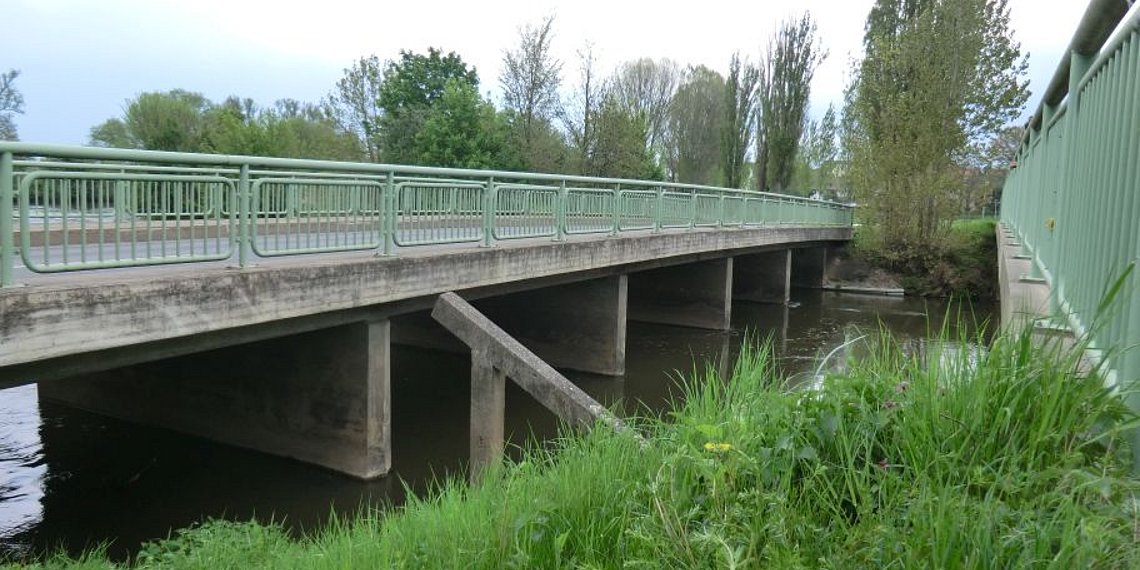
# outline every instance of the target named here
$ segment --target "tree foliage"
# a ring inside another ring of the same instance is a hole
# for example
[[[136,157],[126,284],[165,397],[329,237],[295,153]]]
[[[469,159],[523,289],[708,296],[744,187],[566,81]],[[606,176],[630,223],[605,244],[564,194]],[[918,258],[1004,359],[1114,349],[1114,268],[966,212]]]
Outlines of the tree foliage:
[[[724,120],[721,127],[721,181],[725,186],[733,188],[743,188],[745,183],[745,165],[746,155],[754,134],[756,97],[759,78],[759,69],[746,62],[742,62],[738,54],[734,54],[730,63],[729,72],[725,82],[724,99]]]
[[[491,103],[481,98],[475,87],[464,81],[453,79],[447,83],[440,97],[425,115],[422,127],[415,135],[416,163],[426,165],[469,168],[485,168],[516,169],[522,167],[510,141],[509,126],[505,120],[496,113]]]
[[[591,44],[587,44],[578,52],[579,62],[578,69],[579,73],[578,82],[571,94],[561,102],[557,111],[557,115],[567,136],[571,154],[572,171],[585,172],[589,157],[596,135],[593,121],[597,115],[597,110],[603,97],[603,90],[595,68],[596,60]]]
[[[423,127],[433,106],[443,97],[450,82],[461,82],[477,90],[479,82],[476,70],[468,67],[456,53],[449,51],[446,55],[438,48],[430,48],[426,55],[401,50],[398,61],[390,62],[386,65],[378,93],[378,103],[383,112],[380,121],[381,154],[384,162],[416,164],[420,163],[424,154],[417,141],[418,134]]]
[[[879,223],[886,247],[912,246],[922,247],[937,243],[946,233],[960,203],[953,192],[964,184],[964,175],[991,138],[1003,126],[1018,116],[1028,95],[1023,77],[1027,66],[1009,29],[1009,11],[1006,0],[878,0],[867,19],[864,59],[859,63],[854,83],[849,87],[845,112],[845,139],[853,188],[872,221]]]
[[[652,152],[645,145],[648,127],[643,115],[634,115],[620,103],[617,97],[609,93],[596,110],[592,121],[595,126],[594,137],[581,173],[596,176],[619,178],[650,179],[660,179],[664,176]]]
[[[816,36],[816,26],[809,13],[805,13],[797,20],[785,22],[770,42],[759,72],[756,167],[755,176],[759,190],[784,192],[790,185],[796,162],[796,156],[804,126],[814,72],[825,56]]]
[[[16,88],[14,84],[20,72],[13,69],[0,74],[0,140],[18,140],[18,134],[13,115],[24,113],[24,100],[22,95]]]
[[[337,123],[342,130],[354,134],[360,143],[367,159],[372,162],[380,161],[380,118],[382,111],[379,102],[383,68],[380,60],[375,54],[360,59],[344,70],[344,75],[338,81],[333,91],[324,99],[323,106],[327,112]]]
[[[834,106],[829,105],[821,119],[809,121],[802,134],[795,162],[796,166],[792,182],[788,190],[807,196],[813,192],[819,192],[821,196],[831,199],[847,199],[845,191],[834,186],[838,181],[836,172],[839,155],[839,122]]]
[[[251,99],[232,96],[217,105],[200,94],[177,89],[167,92],[150,92],[141,94],[127,104],[123,117],[110,119],[91,129],[90,138],[92,144],[98,146],[155,150],[343,160],[357,160],[361,158],[359,143],[355,136],[340,129],[326,109],[292,100],[280,100],[273,109],[262,109]]]
[[[503,70],[500,78],[505,110],[509,111],[517,145],[527,168],[550,171],[558,167],[557,152],[551,153],[560,146],[551,144],[553,131],[551,122],[558,103],[558,90],[561,84],[561,62],[551,54],[553,16],[548,16],[537,26],[527,25],[519,30],[519,44],[515,49],[504,51]]]
[[[725,80],[720,74],[704,66],[700,66],[689,70],[669,105],[668,127],[666,131],[666,155],[671,178],[678,182],[711,185],[719,185],[721,174],[720,170],[722,125],[725,118]]]
[[[632,61],[628,61],[618,66],[609,84],[609,91],[626,112],[633,116],[640,116],[646,124],[646,137],[642,144],[655,152],[661,152],[668,125],[669,107],[682,76],[681,67],[675,62],[665,58],[655,61],[646,57]]]

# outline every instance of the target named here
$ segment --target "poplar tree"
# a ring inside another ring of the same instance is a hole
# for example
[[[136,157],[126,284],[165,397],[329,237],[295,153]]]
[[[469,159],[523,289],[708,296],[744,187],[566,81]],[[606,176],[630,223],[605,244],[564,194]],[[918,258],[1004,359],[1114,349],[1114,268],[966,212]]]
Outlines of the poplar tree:
[[[732,188],[743,188],[745,181],[745,158],[755,130],[755,107],[759,72],[756,67],[746,62],[742,62],[738,54],[734,54],[730,63],[729,73],[725,81],[724,98],[724,121],[721,128],[721,163],[722,181],[725,186]]]
[[[816,36],[816,26],[809,13],[804,13],[799,19],[785,22],[770,41],[767,53],[760,67],[757,111],[759,115],[757,123],[755,174],[758,190],[784,192],[790,185],[795,168],[799,144],[803,131],[809,101],[811,84],[815,71],[825,56]]]

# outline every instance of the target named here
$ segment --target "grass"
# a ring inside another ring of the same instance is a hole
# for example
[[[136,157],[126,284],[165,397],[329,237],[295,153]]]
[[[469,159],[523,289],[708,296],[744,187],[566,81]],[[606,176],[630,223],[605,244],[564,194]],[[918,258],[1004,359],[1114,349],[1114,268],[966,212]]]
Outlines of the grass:
[[[1079,373],[1079,355],[1053,346],[1037,347],[1028,336],[998,336],[985,351],[945,350],[915,354],[882,332],[866,354],[812,392],[787,392],[771,371],[770,353],[761,345],[745,349],[729,380],[708,369],[687,380],[683,398],[666,417],[634,421],[649,437],[647,447],[604,428],[563,439],[553,450],[534,445],[521,460],[495,469],[476,487],[452,480],[389,515],[364,510],[348,524],[335,522],[319,536],[294,541],[276,526],[218,521],[206,523],[145,547],[133,563],[138,568],[596,568],[912,568],[1140,568],[1140,485],[1127,474],[1131,453],[1120,433],[1136,419],[1095,373]],[[77,561],[58,556],[31,567],[114,568],[97,552]],[[941,347],[968,340],[943,332]]]

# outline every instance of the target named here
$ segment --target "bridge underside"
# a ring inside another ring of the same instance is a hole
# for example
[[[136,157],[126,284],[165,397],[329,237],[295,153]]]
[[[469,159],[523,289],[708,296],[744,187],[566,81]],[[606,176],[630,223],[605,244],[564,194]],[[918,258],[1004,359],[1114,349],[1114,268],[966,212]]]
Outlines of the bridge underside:
[[[68,285],[6,290],[0,300],[5,316],[0,327],[0,346],[19,347],[0,354],[0,386],[39,381],[42,397],[114,416],[195,434],[226,443],[299,459],[365,479],[385,474],[391,465],[390,345],[402,343],[454,351],[468,350],[424,313],[440,292],[457,291],[523,344],[554,366],[617,376],[624,373],[626,319],[728,330],[733,298],[786,302],[790,284],[822,285],[826,247],[850,238],[850,229],[777,228],[626,237],[473,250],[419,257],[381,258],[351,256],[317,265],[285,262],[250,269],[171,274],[162,278],[106,275],[102,287],[90,287],[90,279]]]

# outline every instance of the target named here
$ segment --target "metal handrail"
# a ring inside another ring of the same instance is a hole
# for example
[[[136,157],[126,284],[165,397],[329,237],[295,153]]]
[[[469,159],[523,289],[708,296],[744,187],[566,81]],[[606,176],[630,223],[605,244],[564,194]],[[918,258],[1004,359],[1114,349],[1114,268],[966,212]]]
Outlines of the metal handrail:
[[[1130,383],[1140,378],[1140,350],[1131,349],[1140,343],[1140,278],[1134,272],[1122,290],[1122,302],[1104,314],[1101,305],[1111,283],[1130,265],[1140,262],[1140,138],[1140,11],[1123,0],[1092,0],[1063,60],[1028,126],[1002,193],[1001,222],[1017,236],[1023,254],[1031,258],[1031,272],[1025,277],[1042,279],[1051,287],[1051,311],[1078,334],[1090,333],[1093,347],[1122,349],[1108,352],[1106,370],[1110,371],[1110,383]]]
[[[744,227],[794,223],[818,226],[851,226],[852,208],[844,204],[776,194],[677,183],[552,174],[153,151],[0,142],[0,285],[12,286],[17,255],[29,271],[46,273],[232,259],[238,267],[248,266],[253,258],[363,250],[392,255],[397,247],[468,243],[492,246],[498,241],[531,238],[559,240],[575,234],[692,229],[696,227]]]

